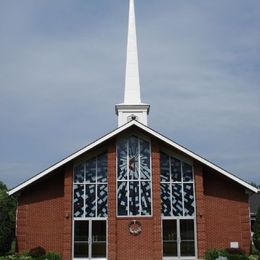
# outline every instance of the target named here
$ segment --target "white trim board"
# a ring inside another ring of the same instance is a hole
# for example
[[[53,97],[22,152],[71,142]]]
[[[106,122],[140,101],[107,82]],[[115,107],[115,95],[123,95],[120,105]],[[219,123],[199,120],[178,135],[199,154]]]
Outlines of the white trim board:
[[[246,182],[205,159],[173,141],[150,128],[146,126],[135,120],[132,120],[97,140],[78,151],[69,156],[45,170],[26,181],[10,190],[9,190],[8,194],[11,195],[19,191],[34,182],[43,177],[67,163],[86,152],[98,145],[104,142],[134,125],[171,146],[189,156],[207,166],[213,169],[243,186],[247,189],[253,192],[257,193],[258,189]]]

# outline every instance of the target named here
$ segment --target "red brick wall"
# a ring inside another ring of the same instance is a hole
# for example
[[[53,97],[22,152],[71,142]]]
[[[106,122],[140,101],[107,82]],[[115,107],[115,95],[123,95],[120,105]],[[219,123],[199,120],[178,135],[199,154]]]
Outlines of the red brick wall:
[[[160,155],[159,144],[155,141],[153,139],[152,144],[152,171],[153,203],[153,255],[153,259],[156,260],[162,259],[162,238],[161,217],[161,205],[160,184]]]
[[[204,182],[205,204],[205,216],[206,224],[207,244],[207,248],[226,248],[230,247],[230,242],[235,241],[239,242],[240,247],[249,253],[250,249],[250,232],[248,202],[248,197],[242,187],[235,183],[213,172],[204,172]]]
[[[117,220],[117,260],[131,260],[135,259],[142,260],[150,260],[154,259],[153,256],[153,218],[122,218]],[[128,228],[129,222],[135,219],[141,223],[142,227],[142,231],[140,235],[136,236],[130,234]]]
[[[108,259],[111,260],[116,260],[117,258],[117,231],[116,210],[116,148],[115,143],[110,143],[108,150],[108,242],[109,240],[108,247]]]
[[[73,217],[72,204],[73,164],[65,166],[62,171],[56,172],[23,190],[19,198],[17,231],[18,247],[19,251],[26,250],[36,246],[42,246],[47,250],[56,251],[62,253],[65,260],[70,260],[72,253],[72,223]],[[241,247],[249,253],[250,242],[249,219],[247,197],[243,188],[219,174],[206,172],[201,164],[194,162],[196,204],[197,238],[198,256],[202,258],[207,248],[224,248],[229,247],[231,241],[238,241]],[[112,139],[108,145],[108,168],[108,260],[157,260],[162,259],[161,222],[160,181],[160,156],[159,151],[160,143],[152,139],[152,176],[153,216],[141,218],[118,218],[116,214],[116,140]],[[130,235],[128,228],[129,222],[134,219],[140,221],[142,225],[142,233],[138,236]]]
[[[160,187],[159,148],[155,142],[152,146],[152,164],[153,176],[152,174],[153,182],[153,217],[121,217],[123,218],[117,217],[116,208],[116,145],[115,142],[110,144],[108,151],[108,181],[109,187],[108,204],[109,208],[108,223],[108,256],[109,260],[131,260],[135,259],[142,260],[157,260],[162,259],[161,230]],[[140,235],[134,236],[129,233],[129,223],[134,219],[140,222],[142,226],[142,231]]]
[[[70,260],[72,255],[72,224],[73,216],[72,203],[72,199],[73,193],[72,195],[73,189],[73,166],[72,164],[67,166],[65,169],[64,176],[64,204],[63,233],[63,260]]]
[[[198,253],[197,253],[199,258],[203,258],[204,257],[207,245],[206,243],[207,239],[206,229],[205,216],[205,198],[204,194],[203,175],[203,170],[202,165],[196,162],[194,164],[195,188],[195,192],[196,206],[196,213],[197,233],[197,245]]]
[[[64,210],[63,201],[63,172],[58,172],[50,177],[43,180],[30,186],[22,192],[18,200],[17,225],[17,246],[19,251],[29,250],[30,249],[37,246],[41,246],[50,251],[63,252],[63,214]]]

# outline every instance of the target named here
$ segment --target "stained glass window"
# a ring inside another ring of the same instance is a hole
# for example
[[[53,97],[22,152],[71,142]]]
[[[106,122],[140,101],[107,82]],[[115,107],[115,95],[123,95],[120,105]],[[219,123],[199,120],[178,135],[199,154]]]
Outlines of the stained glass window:
[[[178,159],[161,152],[160,155],[161,186],[161,212],[163,216],[172,216],[177,217],[190,216],[194,216],[195,209],[194,206],[194,198],[193,177],[193,173],[191,165]]]
[[[107,155],[104,153],[88,160],[83,163],[79,164],[74,167],[74,217],[77,218],[100,217],[106,217],[107,215]]]
[[[123,138],[118,140],[117,147],[117,208],[118,216],[124,216],[151,215],[151,187],[150,150],[150,142],[136,136],[132,135],[127,138]]]

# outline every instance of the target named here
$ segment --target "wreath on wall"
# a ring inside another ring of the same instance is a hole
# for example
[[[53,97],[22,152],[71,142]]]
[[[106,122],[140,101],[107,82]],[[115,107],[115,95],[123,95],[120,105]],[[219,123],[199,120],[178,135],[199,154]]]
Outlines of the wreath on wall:
[[[140,222],[135,220],[134,220],[130,222],[128,227],[129,229],[130,234],[135,236],[139,235],[142,231],[142,226]]]

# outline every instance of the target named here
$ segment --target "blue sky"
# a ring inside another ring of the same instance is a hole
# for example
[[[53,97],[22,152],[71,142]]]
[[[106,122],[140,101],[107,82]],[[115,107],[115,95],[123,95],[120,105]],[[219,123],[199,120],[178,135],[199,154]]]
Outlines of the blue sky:
[[[66,1],[30,0],[17,1],[1,0],[0,5],[0,178],[11,188],[115,128],[118,124],[114,111],[114,105],[123,101],[128,15],[128,0],[90,0]],[[256,0],[183,1],[167,0],[160,1],[150,0],[136,0],[136,12],[142,101],[151,104],[149,126],[245,180],[260,183],[260,10],[260,1]]]

